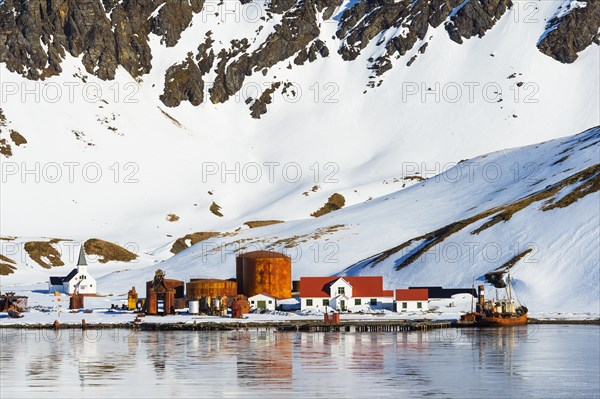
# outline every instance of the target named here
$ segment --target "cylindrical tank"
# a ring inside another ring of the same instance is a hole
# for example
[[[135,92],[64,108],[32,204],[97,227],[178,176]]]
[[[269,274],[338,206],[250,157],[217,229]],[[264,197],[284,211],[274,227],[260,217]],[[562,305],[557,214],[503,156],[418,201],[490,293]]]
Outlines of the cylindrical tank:
[[[70,304],[69,309],[82,309],[84,306],[84,296],[82,295],[77,295],[77,294],[70,297]]]
[[[138,296],[137,291],[136,293],[135,287],[131,287],[133,288],[128,292],[128,310],[135,310],[137,306]]]
[[[237,284],[235,281],[214,279],[190,279],[192,280],[186,284],[186,296],[187,300],[198,300],[202,297],[207,296],[216,296],[220,297],[225,296],[237,296]]]
[[[291,258],[283,254],[269,251],[257,251],[239,255],[236,259],[236,268],[237,273],[236,278],[238,285],[238,294],[242,286],[241,293],[247,297],[253,296],[257,294],[265,293],[280,299],[291,298],[292,289],[291,268]]]
[[[188,306],[190,315],[191,314],[199,314],[200,310],[199,301],[197,300],[193,300],[189,301],[189,305]]]
[[[243,295],[243,260],[242,256],[237,256],[236,259],[236,274],[237,290],[237,294],[239,295]]]
[[[147,282],[146,287],[146,299],[145,303],[146,307],[146,313],[152,315],[157,314],[157,299],[156,294],[152,288],[152,282]]]

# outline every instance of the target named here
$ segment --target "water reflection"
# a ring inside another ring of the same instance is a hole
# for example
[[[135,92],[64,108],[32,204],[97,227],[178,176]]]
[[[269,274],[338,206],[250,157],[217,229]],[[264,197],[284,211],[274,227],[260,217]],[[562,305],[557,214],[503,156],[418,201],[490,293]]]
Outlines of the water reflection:
[[[572,387],[572,397],[598,397],[599,371],[599,328],[592,326],[579,326],[568,329],[563,326],[526,326],[518,328],[477,330],[471,329],[402,333],[281,333],[265,331],[213,332],[135,332],[123,330],[82,331],[76,330],[59,332],[23,331],[3,333],[0,348],[0,397],[35,397],[50,393],[60,397],[102,396],[123,397],[238,397],[245,396],[278,397],[397,397],[402,396],[465,397],[474,395],[528,397],[553,397],[567,385]]]

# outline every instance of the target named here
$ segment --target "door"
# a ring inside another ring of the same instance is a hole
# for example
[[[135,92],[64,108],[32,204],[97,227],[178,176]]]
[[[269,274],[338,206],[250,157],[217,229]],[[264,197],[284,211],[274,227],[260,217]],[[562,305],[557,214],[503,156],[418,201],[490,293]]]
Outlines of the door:
[[[266,309],[266,301],[264,300],[260,300],[258,301],[257,302],[257,307],[260,309]]]
[[[345,311],[346,309],[346,301],[344,300],[340,300],[340,310]]]

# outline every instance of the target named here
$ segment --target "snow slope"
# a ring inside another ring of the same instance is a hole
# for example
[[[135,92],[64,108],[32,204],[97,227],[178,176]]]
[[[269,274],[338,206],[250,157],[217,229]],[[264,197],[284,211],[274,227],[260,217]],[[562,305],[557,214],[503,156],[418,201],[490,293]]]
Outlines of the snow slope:
[[[404,66],[419,46],[393,62],[395,67],[383,76],[383,84],[364,93],[369,80],[368,59],[380,51],[373,41],[354,62],[344,62],[336,51],[300,68],[287,69],[288,61],[275,65],[265,77],[258,73],[247,79],[243,92],[250,96],[276,79],[293,82],[298,95],[287,98],[277,93],[267,113],[258,121],[250,118],[244,95],[224,104],[204,103],[195,108],[187,102],[172,110],[160,102],[166,69],[196,49],[210,29],[219,46],[228,47],[231,39],[255,36],[256,23],[223,19],[211,14],[198,13],[175,47],[167,48],[152,34],[153,70],[136,81],[120,68],[115,81],[101,81],[93,76],[77,77],[86,74],[79,59],[66,58],[61,75],[41,82],[28,81],[0,66],[0,79],[3,90],[2,108],[11,126],[28,139],[27,145],[13,148],[14,156],[1,159],[2,173],[0,232],[3,236],[68,238],[78,241],[96,237],[139,248],[138,253],[160,261],[171,256],[169,249],[176,238],[195,231],[232,231],[250,220],[279,219],[285,221],[303,219],[322,206],[333,192],[342,193],[349,205],[387,194],[415,182],[401,178],[414,175],[432,176],[446,169],[447,164],[502,148],[526,145],[600,124],[598,89],[600,68],[598,46],[589,46],[573,64],[566,65],[540,53],[534,46],[545,28],[545,20],[555,14],[558,2],[540,2],[534,18],[524,19],[520,4],[508,11],[484,37],[465,40],[461,46],[450,40],[442,25],[428,32],[429,46],[410,67]],[[321,35],[330,49],[337,49],[336,23],[323,22]],[[208,210],[213,201],[220,206],[223,217],[217,217]],[[178,222],[169,222],[165,219],[170,212],[181,217]],[[336,12],[337,16],[350,4],[346,1]],[[277,24],[277,16],[266,24]]]
[[[600,313],[600,211],[600,126],[579,134],[534,145],[491,153],[461,163],[441,174],[406,189],[337,211],[316,219],[311,218],[243,231],[229,237],[204,241],[157,265],[140,266],[132,270],[110,273],[98,279],[99,291],[122,294],[133,285],[138,286],[151,279],[158,266],[170,277],[187,280],[196,276],[226,278],[235,277],[235,253],[261,249],[272,249],[288,253],[293,258],[293,277],[337,274],[360,275],[383,275],[386,287],[393,288],[421,285],[466,286],[485,282],[485,274],[493,271],[525,252],[510,268],[518,296],[534,312],[579,312]],[[443,239],[397,270],[399,266],[437,235],[423,239],[417,238],[436,231],[449,232]],[[2,279],[4,285],[25,283],[23,276],[16,274]],[[509,210],[512,214],[483,229],[497,215]],[[466,220],[459,228],[443,230]],[[492,285],[487,284],[488,295],[493,295]],[[407,246],[396,248],[408,241]]]

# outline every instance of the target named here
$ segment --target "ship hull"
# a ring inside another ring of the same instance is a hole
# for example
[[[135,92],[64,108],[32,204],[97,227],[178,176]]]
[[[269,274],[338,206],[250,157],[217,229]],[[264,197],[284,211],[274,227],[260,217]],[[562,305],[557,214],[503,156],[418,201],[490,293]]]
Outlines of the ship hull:
[[[525,314],[517,316],[505,317],[496,317],[492,316],[488,317],[483,317],[476,321],[476,325],[482,326],[497,327],[519,325],[523,325],[527,324],[528,317],[526,312]]]

